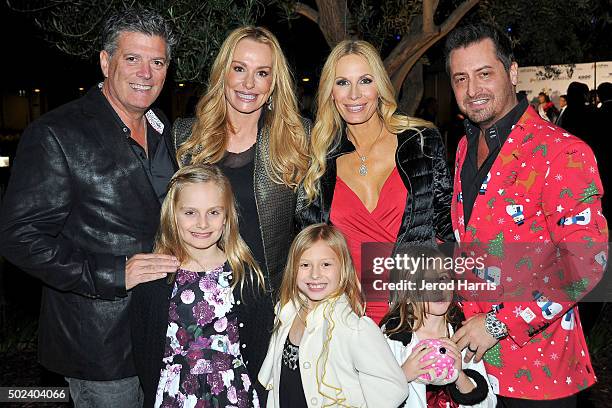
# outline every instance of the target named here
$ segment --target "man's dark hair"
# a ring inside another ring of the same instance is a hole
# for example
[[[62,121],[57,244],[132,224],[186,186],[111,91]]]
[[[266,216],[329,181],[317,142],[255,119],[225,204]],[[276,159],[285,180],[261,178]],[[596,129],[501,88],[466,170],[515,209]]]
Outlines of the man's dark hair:
[[[567,95],[565,94],[563,94],[558,97],[561,98],[562,98],[566,100],[567,102]]]
[[[176,45],[176,39],[173,33],[170,25],[158,12],[151,9],[143,8],[130,8],[118,12],[110,16],[105,22],[102,31],[102,47],[111,57],[117,49],[117,43],[119,35],[123,32],[131,32],[140,33],[151,36],[158,36],[164,39],[166,43],[166,57],[170,60],[172,48]]]
[[[446,64],[446,70],[450,75],[450,55],[452,51],[458,48],[463,48],[486,39],[490,39],[493,43],[495,47],[497,57],[503,65],[506,71],[509,72],[510,67],[514,59],[511,42],[507,35],[492,25],[487,23],[481,23],[477,24],[467,24],[453,30],[447,37],[444,48]]]
[[[568,105],[574,108],[578,106],[583,106],[589,99],[589,87],[585,83],[574,81],[569,84],[567,91],[567,96],[566,101]]]
[[[604,83],[599,84],[597,88],[597,92],[599,96],[599,98],[601,102],[608,101],[612,99],[612,83],[608,82],[602,82]]]

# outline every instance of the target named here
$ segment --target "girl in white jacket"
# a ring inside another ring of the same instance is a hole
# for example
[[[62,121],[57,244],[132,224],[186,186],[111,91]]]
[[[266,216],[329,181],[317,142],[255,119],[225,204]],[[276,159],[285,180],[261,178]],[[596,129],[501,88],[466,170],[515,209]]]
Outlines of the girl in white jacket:
[[[259,381],[270,391],[266,406],[280,408],[329,407],[354,407],[397,408],[408,396],[408,385],[404,374],[394,358],[381,331],[369,317],[364,316],[364,309],[357,278],[345,240],[341,233],[333,227],[321,223],[308,227],[298,234],[291,247],[281,286],[275,326],[268,352],[259,374]]]
[[[409,385],[409,396],[404,408],[449,408],[464,407],[495,408],[496,398],[485,371],[483,362],[462,362],[465,356],[450,339],[463,317],[460,306],[452,300],[453,292],[449,290],[420,290],[425,284],[441,284],[438,288],[446,284],[452,284],[452,271],[446,271],[441,266],[445,263],[428,260],[441,260],[443,256],[437,249],[414,247],[405,252],[410,256],[421,257],[424,261],[419,265],[427,265],[431,268],[420,267],[415,270],[399,272],[399,277],[391,280],[401,279],[414,282],[413,289],[393,292],[394,299],[389,312],[381,322],[387,340],[397,361],[401,364]],[[450,370],[446,368],[435,373],[431,368],[436,359],[424,360],[433,352],[439,355],[446,354],[454,359],[454,365]],[[436,346],[416,345],[424,339],[438,339],[443,344]]]

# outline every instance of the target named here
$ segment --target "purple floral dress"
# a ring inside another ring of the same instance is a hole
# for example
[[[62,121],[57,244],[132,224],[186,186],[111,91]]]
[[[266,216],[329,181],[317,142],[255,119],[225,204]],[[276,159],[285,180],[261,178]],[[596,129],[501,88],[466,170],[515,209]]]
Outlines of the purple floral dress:
[[[206,272],[195,272],[179,269],[170,301],[168,327],[166,337],[166,349],[154,407],[239,408],[259,407],[258,397],[247,372],[240,350],[237,313],[234,309],[235,301],[231,286],[232,273],[227,264]]]

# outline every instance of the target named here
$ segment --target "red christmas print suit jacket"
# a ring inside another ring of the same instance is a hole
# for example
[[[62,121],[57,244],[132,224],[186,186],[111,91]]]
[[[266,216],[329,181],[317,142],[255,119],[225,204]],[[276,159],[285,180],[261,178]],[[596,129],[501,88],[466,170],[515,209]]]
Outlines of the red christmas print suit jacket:
[[[460,175],[467,151],[467,138],[463,137],[458,146],[454,183],[454,197],[452,207],[453,228],[464,254],[484,257],[486,268],[468,273],[468,279],[484,279],[497,285],[486,302],[481,295],[467,296],[463,304],[466,317],[496,309],[498,318],[507,325],[509,335],[485,354],[485,365],[496,395],[534,400],[555,399],[572,395],[596,382],[575,302],[600,280],[607,261],[607,223],[601,212],[602,187],[594,156],[588,145],[576,137],[542,120],[533,108],[529,107],[512,129],[477,196],[469,222],[465,226]]]

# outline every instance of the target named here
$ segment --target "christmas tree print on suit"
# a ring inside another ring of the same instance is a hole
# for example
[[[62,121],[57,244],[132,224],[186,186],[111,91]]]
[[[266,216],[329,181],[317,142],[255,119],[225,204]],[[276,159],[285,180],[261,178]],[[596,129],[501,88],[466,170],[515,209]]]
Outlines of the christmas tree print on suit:
[[[496,237],[490,240],[487,249],[488,253],[493,256],[503,259],[504,255],[504,233],[500,232]]]
[[[590,386],[595,380],[587,350],[581,351],[584,341],[577,313],[571,313],[572,298],[579,300],[594,285],[607,261],[607,251],[600,253],[599,245],[607,241],[606,222],[600,211],[601,184],[592,152],[584,142],[562,130],[544,122],[529,107],[513,128],[490,171],[492,176],[486,187],[488,196],[480,198],[472,209],[473,231],[461,225],[465,202],[455,203],[453,219],[454,227],[459,229],[465,253],[484,256],[486,266],[497,266],[503,271],[502,286],[506,299],[518,299],[516,308],[507,307],[497,314],[507,324],[509,336],[485,354],[483,360],[488,371],[500,380],[497,395],[532,400],[560,398],[577,392],[579,386]],[[466,316],[489,312],[492,302],[506,300],[477,298],[473,303],[466,301]],[[469,142],[466,137],[460,142],[455,181],[456,191],[461,191],[461,171],[464,166]],[[537,306],[532,292],[537,289],[552,301],[541,298]],[[552,249],[557,246],[569,249],[560,254]],[[590,208],[590,223],[582,226],[588,219],[586,208]],[[568,366],[571,356],[576,356],[576,363]],[[557,222],[564,216],[563,226]],[[565,263],[565,255],[573,256]]]
[[[581,296],[588,286],[589,281],[586,277],[581,279],[573,282],[568,285],[564,286],[563,289],[566,293],[569,299],[573,301],[577,301]]]
[[[498,342],[490,349],[484,354],[483,359],[484,361],[493,366],[499,368],[503,367],[503,364],[501,352],[501,344]]]
[[[594,196],[599,196],[600,192],[596,186],[594,181],[591,181],[591,182],[588,186],[584,188],[583,193],[582,191],[580,202],[590,204],[594,202],[595,198]]]

